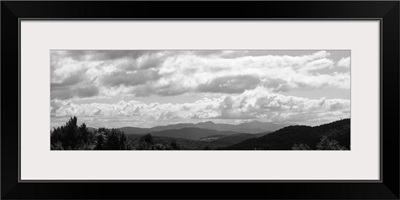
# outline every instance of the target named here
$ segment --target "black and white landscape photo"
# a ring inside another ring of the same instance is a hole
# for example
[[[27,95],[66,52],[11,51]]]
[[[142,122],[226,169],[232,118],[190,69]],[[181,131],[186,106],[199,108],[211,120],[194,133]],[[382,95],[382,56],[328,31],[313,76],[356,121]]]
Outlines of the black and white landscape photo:
[[[50,50],[50,150],[59,150],[211,150],[350,150],[350,90],[351,50],[346,50]]]

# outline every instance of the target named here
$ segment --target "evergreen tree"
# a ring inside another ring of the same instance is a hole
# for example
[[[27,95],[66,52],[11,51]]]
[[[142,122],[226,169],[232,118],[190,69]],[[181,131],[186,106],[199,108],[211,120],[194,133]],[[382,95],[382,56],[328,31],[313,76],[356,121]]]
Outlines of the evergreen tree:
[[[110,150],[124,150],[131,149],[129,142],[127,138],[123,132],[117,129],[111,129],[107,135],[107,140],[104,146],[105,149]]]
[[[95,141],[94,134],[90,132],[87,128],[85,124],[83,124],[78,128],[77,121],[77,117],[74,116],[70,118],[68,122],[63,126],[59,127],[55,129],[51,132],[51,149],[57,150],[68,149],[76,150],[87,149],[93,149]]]

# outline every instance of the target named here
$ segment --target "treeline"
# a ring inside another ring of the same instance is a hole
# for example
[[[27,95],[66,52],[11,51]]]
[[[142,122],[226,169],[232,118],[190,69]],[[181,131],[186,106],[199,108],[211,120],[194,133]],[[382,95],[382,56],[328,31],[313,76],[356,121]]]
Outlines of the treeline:
[[[134,142],[125,135],[123,131],[116,129],[101,128],[97,129],[89,130],[85,124],[78,126],[77,121],[77,117],[71,117],[67,123],[61,127],[55,128],[51,131],[51,150],[180,150],[181,148],[179,144],[173,139],[169,144],[164,144],[156,143],[152,136],[148,134],[141,136],[137,142]]]

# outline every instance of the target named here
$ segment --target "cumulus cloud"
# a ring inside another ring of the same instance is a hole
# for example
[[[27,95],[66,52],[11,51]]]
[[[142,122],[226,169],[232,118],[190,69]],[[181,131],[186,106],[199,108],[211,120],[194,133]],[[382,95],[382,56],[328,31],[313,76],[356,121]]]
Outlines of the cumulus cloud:
[[[338,99],[327,99],[323,98],[319,99],[312,99],[289,96],[273,93],[262,87],[258,87],[253,90],[248,90],[238,96],[226,97],[221,104],[221,118],[246,119],[266,119],[277,122],[281,121],[300,122],[298,121],[305,122],[318,119],[328,121],[327,118],[332,116],[327,116],[335,112],[334,117],[344,116],[350,109],[350,100]]]
[[[144,103],[140,101],[122,101],[112,104],[100,103],[78,104],[71,103],[70,101],[56,100],[51,100],[51,115],[55,117],[66,117],[71,116],[94,117],[103,119],[118,118],[131,122],[140,121],[169,121],[179,119],[202,119],[206,120],[215,119],[223,119],[227,120],[234,119],[259,119],[277,122],[291,122],[312,123],[316,120],[321,121],[327,121],[344,117],[349,117],[350,105],[350,101],[342,99],[312,99],[289,96],[273,93],[263,87],[260,86],[252,90],[247,90],[241,94],[237,95],[222,96],[217,98],[205,98],[189,103]]]
[[[350,79],[349,72],[341,72],[332,71],[328,73],[320,74],[317,70],[332,69],[335,62],[330,57],[330,53],[326,51],[320,51],[300,56],[278,55],[269,55],[267,51],[111,51],[51,51],[51,77],[53,94],[51,99],[62,99],[88,97],[92,95],[105,96],[115,95],[115,90],[136,96],[149,96],[153,95],[164,96],[172,96],[187,93],[209,93],[238,94],[254,88],[261,83],[271,91],[275,92],[299,89],[312,89],[331,88],[350,89]],[[78,87],[90,87],[90,95],[82,95]],[[337,66],[348,66],[349,58],[339,60]],[[68,90],[76,90],[79,92],[60,92],[61,88]]]
[[[252,89],[256,87],[260,82],[260,78],[256,76],[246,75],[239,75],[237,76],[229,76],[217,77],[213,79],[206,83],[201,84],[197,86],[197,91],[202,92],[226,93],[228,94],[235,93],[241,93],[245,91],[247,89]]]
[[[347,58],[342,58],[342,59],[338,61],[337,65],[338,67],[342,67],[349,68],[350,66],[350,57],[345,57]]]

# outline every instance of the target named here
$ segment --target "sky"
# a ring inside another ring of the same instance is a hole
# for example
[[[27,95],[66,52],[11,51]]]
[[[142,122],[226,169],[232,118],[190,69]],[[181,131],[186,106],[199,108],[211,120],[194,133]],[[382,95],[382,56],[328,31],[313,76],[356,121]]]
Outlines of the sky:
[[[66,123],[71,116],[78,116],[78,124],[84,123],[91,127],[99,127],[116,128],[128,126],[145,128],[178,123],[195,123],[207,121],[218,123],[236,124],[255,120],[264,122],[285,123],[293,123],[305,125],[318,125],[350,117],[350,78],[351,50],[346,50],[50,50],[50,62],[51,98],[50,103],[51,127],[57,127]]]

